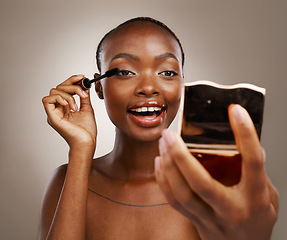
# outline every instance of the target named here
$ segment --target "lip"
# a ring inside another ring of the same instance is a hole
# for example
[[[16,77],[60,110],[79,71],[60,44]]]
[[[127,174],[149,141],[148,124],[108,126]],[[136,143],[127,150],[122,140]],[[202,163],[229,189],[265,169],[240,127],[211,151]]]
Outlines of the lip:
[[[128,111],[132,109],[143,107],[155,107],[166,108],[166,106],[164,104],[157,101],[149,101],[145,102],[141,102],[137,103],[131,107],[127,109],[129,110]]]
[[[166,111],[166,107],[164,104],[157,101],[149,101],[145,102],[140,102],[133,105],[132,107],[128,108],[128,115],[133,122],[142,127],[149,128],[156,127],[160,125],[164,118]],[[131,113],[131,109],[141,108],[142,107],[157,107],[162,109],[162,112],[157,116],[138,116]]]

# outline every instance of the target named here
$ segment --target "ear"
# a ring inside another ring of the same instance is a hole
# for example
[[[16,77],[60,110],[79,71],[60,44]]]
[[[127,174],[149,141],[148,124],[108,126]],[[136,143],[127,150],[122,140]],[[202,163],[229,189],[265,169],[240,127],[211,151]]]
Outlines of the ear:
[[[101,81],[97,81],[96,83],[95,81],[95,90],[97,94],[100,99],[104,99],[103,91]],[[95,73],[95,77],[98,77],[96,75]]]

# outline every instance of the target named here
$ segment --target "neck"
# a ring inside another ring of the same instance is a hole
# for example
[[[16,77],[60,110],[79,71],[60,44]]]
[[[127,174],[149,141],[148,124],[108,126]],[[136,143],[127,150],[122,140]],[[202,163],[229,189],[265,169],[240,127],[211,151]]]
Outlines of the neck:
[[[109,161],[111,169],[111,174],[123,180],[130,181],[150,181],[155,179],[154,170],[154,161],[155,157],[159,155],[158,144],[158,140],[156,140],[149,142],[136,141],[136,140],[130,138],[117,130],[116,135],[115,143],[113,151],[109,155]]]

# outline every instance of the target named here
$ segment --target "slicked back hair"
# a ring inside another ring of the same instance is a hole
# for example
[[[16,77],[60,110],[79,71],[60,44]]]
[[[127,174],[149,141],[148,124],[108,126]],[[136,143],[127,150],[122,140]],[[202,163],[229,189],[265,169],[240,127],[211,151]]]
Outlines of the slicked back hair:
[[[99,72],[101,73],[101,60],[102,46],[104,41],[114,32],[123,26],[124,26],[130,23],[137,22],[149,22],[157,25],[168,31],[171,35],[171,36],[175,38],[175,39],[178,43],[180,47],[182,55],[182,65],[183,67],[185,58],[183,49],[182,45],[180,41],[174,32],[168,27],[163,23],[155,19],[148,17],[136,17],[138,18],[133,18],[124,22],[113,29],[106,34],[105,34],[98,45],[96,53],[96,61]]]

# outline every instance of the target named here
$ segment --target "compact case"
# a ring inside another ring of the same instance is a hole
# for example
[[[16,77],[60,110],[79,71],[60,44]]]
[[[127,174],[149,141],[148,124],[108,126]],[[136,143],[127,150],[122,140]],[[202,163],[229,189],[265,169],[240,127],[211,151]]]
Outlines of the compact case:
[[[253,121],[259,138],[261,134],[263,119],[264,104],[266,89],[247,83],[241,83],[233,85],[223,85],[208,81],[195,81],[184,85],[182,101],[179,118],[179,130],[180,134],[190,151],[208,170],[216,179],[228,185],[232,185],[239,181],[241,172],[241,157],[236,148],[234,136],[229,123],[228,113],[227,109],[230,104],[239,104],[247,110]],[[228,180],[224,180],[226,173],[230,177],[234,178],[232,181]]]

